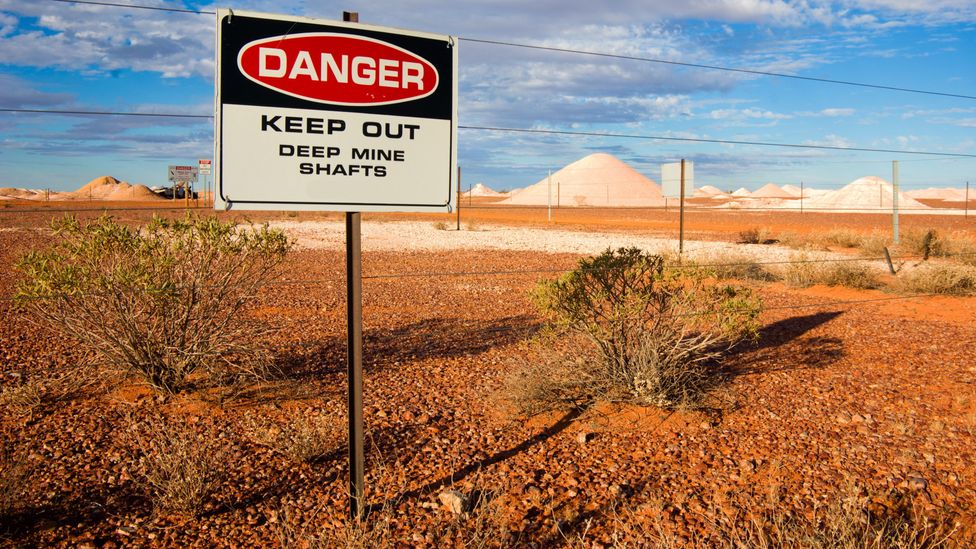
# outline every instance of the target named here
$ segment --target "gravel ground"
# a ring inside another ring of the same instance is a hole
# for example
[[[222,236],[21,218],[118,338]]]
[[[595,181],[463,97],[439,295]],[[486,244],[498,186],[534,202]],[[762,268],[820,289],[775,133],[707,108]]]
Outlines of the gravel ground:
[[[976,299],[956,298],[873,301],[892,297],[879,292],[816,288],[795,291],[778,284],[756,285],[766,304],[760,343],[735,350],[725,364],[732,374],[719,393],[729,406],[711,411],[674,411],[618,406],[525,419],[513,414],[504,397],[503,381],[512,369],[554,351],[573,352],[573,348],[542,348],[532,343],[542,324],[527,295],[540,275],[380,278],[364,280],[368,502],[374,511],[368,532],[345,530],[345,447],[335,440],[319,460],[297,463],[264,435],[287,429],[301,418],[329,416],[340,433],[345,409],[343,230],[339,222],[274,222],[298,238],[300,249],[288,260],[287,279],[309,281],[276,285],[260,293],[248,315],[279,328],[269,343],[288,375],[231,391],[222,386],[159,399],[131,379],[102,384],[31,409],[7,405],[0,412],[1,449],[27,466],[29,476],[2,487],[17,500],[0,512],[0,541],[15,546],[104,547],[184,547],[315,546],[344,546],[351,534],[361,546],[465,546],[489,539],[485,546],[604,547],[628,541],[633,546],[726,546],[758,524],[812,518],[838,502],[858,503],[854,517],[896,515],[910,508],[957,528],[950,546],[971,546],[976,507]],[[653,249],[662,242],[635,235],[483,227],[474,231],[438,231],[430,222],[363,223],[364,273],[569,269],[581,253],[596,253],[609,246],[636,245]],[[156,511],[142,482],[141,448],[128,432],[161,414],[217,445],[222,455],[219,488],[196,519]],[[37,329],[8,301],[0,301],[0,383],[5,393],[35,382],[45,383],[89,358],[69,341]],[[0,232],[0,295],[10,295],[16,276],[9,267],[19,255],[50,240],[46,233],[20,230]],[[451,497],[477,498],[487,496],[469,516],[451,512]],[[9,458],[0,472],[11,479]]]

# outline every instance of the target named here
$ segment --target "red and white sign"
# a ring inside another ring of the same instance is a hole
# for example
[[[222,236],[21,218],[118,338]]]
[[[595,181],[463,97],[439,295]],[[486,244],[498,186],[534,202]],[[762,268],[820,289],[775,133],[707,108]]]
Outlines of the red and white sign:
[[[215,208],[242,209],[452,212],[457,194],[456,146],[457,140],[457,41],[454,37],[342,22],[218,9],[215,150]]]
[[[237,62],[241,73],[254,82],[282,93],[316,102],[337,105],[383,105],[403,102],[427,97],[438,88],[438,70],[425,59],[392,44],[371,38],[331,33],[308,33],[300,35],[277,36],[254,41],[241,49]]]
[[[200,159],[198,163],[199,169],[199,175],[210,175],[212,172],[212,160],[208,159]]]

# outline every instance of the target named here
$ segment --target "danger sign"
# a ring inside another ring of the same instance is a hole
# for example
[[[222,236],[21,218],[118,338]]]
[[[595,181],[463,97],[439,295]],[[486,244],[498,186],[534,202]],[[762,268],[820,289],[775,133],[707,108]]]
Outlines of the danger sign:
[[[297,209],[351,211],[452,211],[456,194],[457,45],[452,37],[341,22],[218,10],[217,49],[216,192],[215,207],[223,209]]]

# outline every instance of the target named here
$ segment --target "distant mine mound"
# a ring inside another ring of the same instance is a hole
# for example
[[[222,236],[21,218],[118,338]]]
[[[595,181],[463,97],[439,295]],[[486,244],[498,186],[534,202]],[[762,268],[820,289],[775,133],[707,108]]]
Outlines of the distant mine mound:
[[[755,198],[788,199],[795,198],[795,196],[773,183],[769,183],[751,193],[751,197]]]
[[[546,205],[550,203],[555,206],[661,206],[665,204],[660,187],[653,181],[610,154],[594,153],[574,162],[534,184],[510,196],[504,203],[523,205]]]
[[[145,185],[139,184],[133,185],[110,176],[102,176],[96,178],[73,192],[65,194],[64,198],[78,200],[132,201],[160,200],[164,199]]]
[[[866,210],[889,209],[893,207],[893,185],[878,176],[868,176],[857,179],[839,190],[831,191],[811,198],[805,201],[805,205],[810,208],[815,208],[845,210]],[[899,207],[905,209],[928,209],[928,207],[900,191],[898,195]]]
[[[966,193],[965,189],[951,188],[929,188],[927,189],[908,191],[904,193],[911,198],[918,199],[953,201],[962,201],[966,200]],[[970,197],[976,197],[975,193]]]
[[[725,194],[721,190],[716,187],[709,185],[704,185],[694,191],[694,197],[710,197]]]
[[[506,193],[497,192],[488,186],[482,183],[476,183],[469,191],[462,193],[464,196],[477,197],[499,197],[506,196]]]
[[[741,187],[730,194],[734,197],[740,198],[751,197],[752,195],[751,191],[750,191],[744,187]]]

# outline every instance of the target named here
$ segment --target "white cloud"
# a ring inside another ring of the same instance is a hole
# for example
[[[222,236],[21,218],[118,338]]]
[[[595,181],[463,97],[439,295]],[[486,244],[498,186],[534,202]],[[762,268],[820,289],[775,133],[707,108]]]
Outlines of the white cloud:
[[[852,108],[826,108],[821,110],[818,114],[825,117],[842,117],[853,116],[856,111]]]

